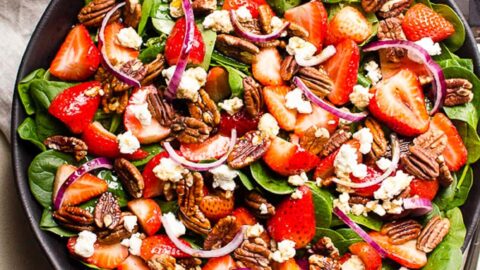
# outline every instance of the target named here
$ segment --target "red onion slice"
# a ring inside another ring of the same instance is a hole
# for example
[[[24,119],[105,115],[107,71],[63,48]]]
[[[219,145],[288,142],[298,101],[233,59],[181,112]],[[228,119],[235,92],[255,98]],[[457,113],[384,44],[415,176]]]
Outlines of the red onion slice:
[[[293,81],[296,86],[304,92],[305,96],[309,99],[314,103],[323,109],[335,115],[340,118],[353,122],[357,122],[362,120],[366,118],[368,114],[367,112],[355,113],[347,112],[340,109],[328,103],[314,94],[303,82],[300,78],[294,76]]]
[[[98,35],[98,39],[99,45],[101,49],[100,50],[104,67],[108,69],[113,75],[121,81],[131,86],[136,87],[140,87],[141,85],[139,81],[124,73],[113,66],[110,61],[107,55],[105,46],[105,37],[104,32],[107,25],[111,17],[117,10],[125,5],[125,2],[124,2],[117,5],[108,12],[103,19],[101,27]]]
[[[433,210],[432,202],[426,198],[412,197],[413,198],[409,198],[403,199],[403,205],[404,209],[408,209],[413,210],[414,215],[420,216],[424,215],[428,213]]]
[[[167,88],[166,97],[173,99],[176,97],[176,94],[181,81],[181,79],[187,65],[190,52],[193,48],[195,25],[195,21],[193,11],[190,0],[182,0],[182,4],[185,16],[186,25],[185,28],[185,36],[183,41],[181,50],[175,69],[173,76],[170,80]]]
[[[164,149],[168,152],[171,159],[185,167],[191,170],[200,171],[206,171],[217,167],[221,165],[226,161],[236,142],[237,134],[236,130],[232,128],[231,135],[229,144],[229,148],[226,154],[219,159],[213,162],[209,163],[197,163],[187,160],[183,157],[177,154],[177,153],[172,147],[169,142],[164,143]]]
[[[308,67],[315,66],[324,62],[330,58],[336,53],[336,49],[333,45],[329,45],[321,51],[321,53],[310,58],[306,59],[302,57],[299,57],[299,54],[295,55],[295,59],[297,63],[299,66]]]
[[[167,235],[174,244],[179,249],[185,253],[190,255],[194,257],[207,258],[214,258],[223,256],[232,253],[242,242],[244,238],[244,234],[247,227],[246,226],[242,226],[239,232],[235,236],[232,241],[231,241],[225,246],[219,249],[211,250],[200,250],[192,248],[183,243],[176,237],[169,219],[162,216],[161,220],[163,224]]]
[[[61,207],[64,197],[65,192],[70,185],[87,173],[93,170],[101,168],[111,169],[114,167],[108,158],[100,157],[87,162],[81,166],[67,178],[65,182],[61,185],[57,192],[57,194],[54,200],[54,209],[57,210]]]
[[[290,24],[289,22],[285,22],[280,28],[273,32],[269,34],[265,35],[261,35],[252,33],[245,30],[237,19],[237,14],[236,16],[235,10],[230,10],[230,18],[235,31],[238,35],[253,42],[266,42],[279,38],[281,35],[287,28]]]
[[[366,232],[357,224],[352,220],[341,210],[337,207],[333,208],[333,213],[338,217],[348,226],[354,231],[364,240],[377,251],[382,258],[386,258],[388,253],[369,236],[367,232]]]
[[[392,174],[397,167],[400,157],[400,147],[396,135],[392,133],[391,135],[392,155],[392,160],[391,164],[385,172],[381,175],[375,179],[371,181],[360,183],[348,182],[334,177],[332,181],[340,185],[352,188],[364,188],[372,186],[382,182],[383,181]]]
[[[446,93],[446,87],[445,78],[442,69],[431,57],[425,49],[411,41],[399,40],[386,40],[382,41],[373,42],[364,47],[363,50],[365,52],[370,52],[393,47],[402,48],[408,50],[409,54],[413,56],[412,60],[416,61],[421,60],[425,65],[430,74],[434,77],[433,86],[434,99],[434,104],[432,110],[428,113],[431,115],[435,114],[443,105],[445,99]]]

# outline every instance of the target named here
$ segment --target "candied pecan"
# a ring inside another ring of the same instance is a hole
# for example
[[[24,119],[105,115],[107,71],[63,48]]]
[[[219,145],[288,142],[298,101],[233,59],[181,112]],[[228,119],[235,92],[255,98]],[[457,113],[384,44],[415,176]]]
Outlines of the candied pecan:
[[[263,33],[268,34],[272,32],[271,21],[273,17],[273,15],[269,6],[267,5],[261,5],[259,6],[258,7],[258,12],[259,22],[261,29]]]
[[[250,117],[254,118],[258,116],[262,110],[264,104],[262,90],[262,88],[252,77],[248,76],[241,80],[244,88],[244,100],[247,113]]]
[[[218,249],[224,246],[232,241],[239,229],[239,227],[235,217],[233,216],[226,216],[218,221],[217,223],[208,234],[204,241],[204,245],[203,246],[205,250],[209,250]]]
[[[144,77],[140,82],[143,86],[153,83],[156,78],[161,75],[161,73],[163,70],[165,66],[165,59],[163,55],[162,54],[158,54],[155,60],[145,65],[146,73]]]
[[[48,148],[67,153],[73,153],[76,160],[79,161],[85,158],[86,154],[87,156],[88,147],[84,141],[75,137],[70,137],[57,135],[46,138],[43,142]]]
[[[215,45],[216,49],[220,51],[220,52],[224,54],[240,61],[247,64],[251,64],[255,55],[260,51],[258,47],[254,44],[250,42],[240,38],[231,35],[221,34],[217,36],[217,39]]]
[[[155,270],[173,270],[177,269],[176,266],[176,259],[173,257],[167,254],[154,254],[148,261],[147,259],[147,264],[150,269]]]
[[[234,256],[238,261],[238,267],[245,267],[249,268],[253,270],[271,270],[270,264],[270,260],[272,253],[269,249],[267,244],[262,238],[258,237],[256,238],[251,238],[247,239],[242,242],[241,246],[234,251]]]
[[[446,147],[447,143],[447,137],[443,131],[439,130],[430,129],[425,133],[420,135],[413,140],[413,144],[428,150],[435,158],[439,156],[443,152]]]
[[[120,221],[117,225],[117,226],[112,229],[107,229],[97,232],[97,241],[101,243],[107,244],[111,244],[118,243],[124,239],[127,239],[131,237],[134,233],[138,232],[139,226],[135,226],[131,232],[126,229],[124,225],[124,218],[127,216],[133,216],[133,214],[129,212],[123,212],[122,214],[121,212],[121,217]]]
[[[159,122],[163,126],[169,126],[172,122],[175,117],[175,112],[172,106],[162,96],[161,91],[157,91],[152,93],[152,92],[148,94],[147,99],[148,108],[153,118]]]
[[[333,89],[333,82],[330,78],[326,71],[322,69],[318,69],[311,67],[301,67],[298,72],[298,76],[307,87],[317,96],[322,98],[328,95]]]
[[[138,81],[142,81],[145,77],[147,74],[147,69],[140,60],[136,59],[133,59],[123,63],[120,69],[123,73],[134,79]],[[117,92],[121,92],[126,90],[125,89],[131,88],[131,86],[124,84],[126,83],[121,82],[115,77],[113,77],[112,81],[109,83],[112,85],[112,89]],[[118,87],[115,86],[118,85]]]
[[[242,22],[239,21],[239,22],[241,26],[244,30],[254,34],[261,34],[261,27],[259,22],[257,19],[254,19],[250,20]]]
[[[185,117],[181,116],[175,118],[172,123],[171,126],[172,135],[176,138],[183,143],[199,143],[205,141],[209,137],[211,128],[203,122],[195,118],[191,117]]]
[[[199,97],[196,102],[188,101],[188,109],[192,117],[201,121],[213,128],[213,127],[217,126],[220,122],[220,113],[215,102],[211,99],[208,93],[205,90],[201,89],[197,92],[199,93]]]
[[[275,215],[275,207],[265,199],[262,195],[255,191],[251,191],[253,192],[248,193],[246,197],[245,198],[245,205],[259,218],[263,219],[267,219]]]
[[[416,221],[412,219],[406,220],[396,220],[392,222],[383,225],[380,232],[385,235],[389,236],[389,242],[395,245],[399,245],[415,239],[419,236],[422,228],[421,224]]]
[[[195,14],[203,15],[208,14],[216,10],[217,6],[217,0],[194,0],[192,3],[192,8]]]
[[[417,249],[428,253],[435,249],[441,242],[448,233],[450,226],[450,222],[448,218],[443,218],[439,216],[434,216],[436,217],[431,218],[420,234],[417,241]]]
[[[254,130],[246,133],[245,135],[238,139],[227,159],[228,165],[235,169],[240,169],[245,167],[251,164],[262,157],[268,149],[270,145],[271,141],[269,137],[263,132],[258,130]]]
[[[401,137],[397,139],[399,144],[400,153],[400,157],[402,157],[408,154],[409,153],[409,149],[411,142],[409,139]],[[388,145],[387,147],[387,151],[385,152],[384,157],[388,158],[392,158],[392,149],[391,145]]]
[[[88,27],[100,27],[104,17],[116,4],[116,0],[93,0],[84,7],[82,8],[77,17],[79,22]],[[119,10],[117,10],[108,21],[111,22],[115,21],[119,19],[121,14]]]
[[[360,196],[351,195],[348,201],[349,205],[358,204],[366,205],[370,200],[369,198]]]
[[[259,47],[260,48],[275,47],[284,48],[282,49],[286,48],[287,45],[285,41],[283,40],[270,40],[272,41],[259,42],[255,42],[253,43]]]
[[[374,13],[378,11],[383,5],[387,0],[361,0],[361,5],[365,12],[370,13]]]
[[[339,270],[341,269],[339,261],[332,258],[323,256],[315,254],[310,256],[308,260],[309,262],[309,270]]]
[[[406,40],[406,37],[403,31],[402,26],[403,15],[389,18],[380,21],[379,25],[378,36],[379,40]],[[407,54],[407,50],[402,48],[388,48],[385,49],[387,61],[388,60],[391,62],[396,63],[400,62]]]
[[[339,251],[335,246],[332,241],[331,238],[327,237],[322,237],[315,243],[309,251],[319,255],[321,255],[329,257],[333,259],[339,259],[340,255]]]
[[[187,228],[199,234],[206,235],[210,232],[211,228],[211,226],[210,222],[200,210],[197,204],[192,209],[192,214],[187,216],[181,209],[180,213],[179,218],[185,226]]]
[[[123,92],[115,94],[111,93],[107,94],[102,98],[102,102],[103,110],[106,113],[111,113],[113,112],[119,114],[123,113],[126,108],[128,104],[129,96],[128,91]]]
[[[121,212],[120,207],[114,195],[110,192],[104,192],[98,200],[94,212],[94,216],[95,224],[100,228],[105,228],[112,229],[116,227],[119,223],[121,218]]]
[[[440,184],[444,187],[446,187],[450,186],[453,182],[454,180],[449,168],[448,167],[446,163],[443,155],[439,155],[436,160],[438,162],[439,166],[439,175],[438,179]]]
[[[304,149],[311,153],[316,155],[320,153],[323,149],[330,137],[328,130],[324,128],[318,128],[315,126],[311,126],[311,127],[307,129],[302,137],[300,138],[299,145]]]
[[[295,57],[291,55],[287,55],[283,60],[281,64],[280,73],[282,79],[286,81],[288,81],[292,79],[295,74],[299,71],[300,67],[296,62]]]
[[[295,36],[299,37],[303,39],[307,39],[309,36],[309,32],[303,27],[298,24],[291,22],[290,23],[287,29],[288,36],[289,35],[291,36]]]
[[[329,155],[335,151],[342,145],[349,140],[352,135],[351,133],[342,129],[338,129],[340,130],[335,131],[324,146],[323,151],[322,149],[321,155],[325,157]]]
[[[383,18],[386,18],[395,17],[399,15],[405,10],[409,7],[412,0],[387,0],[378,11],[378,15]]]
[[[123,15],[124,23],[129,26],[136,29],[140,21],[142,14],[142,7],[140,3],[138,1],[126,0],[125,2],[126,4],[123,11]]]
[[[178,265],[181,266],[187,270],[200,270],[200,266],[202,262],[202,260],[198,258],[190,257],[192,258],[186,258],[178,259],[177,262]]]
[[[460,78],[453,78],[451,79],[446,79],[445,82],[446,82],[447,94],[444,103],[445,106],[454,106],[464,104],[473,101],[473,94],[472,90],[473,86],[471,82],[466,79]]]
[[[371,150],[368,154],[369,158],[376,161],[386,153],[388,145],[386,140],[385,135],[380,124],[374,118],[368,117],[365,121],[365,127],[369,129],[373,137],[373,141]]]
[[[115,160],[114,165],[115,170],[117,173],[119,178],[126,189],[130,195],[134,198],[139,198],[142,196],[144,187],[144,180],[142,175],[136,167],[136,166],[124,158],[119,158]]]
[[[70,230],[77,231],[79,232],[84,230],[93,231],[95,229],[93,225],[94,221],[93,215],[88,211],[79,207],[73,206],[64,206],[59,209],[55,211],[52,215],[55,220],[63,226]]]
[[[404,167],[405,171],[410,174],[421,179],[428,180],[436,179],[439,175],[439,165],[436,161],[436,157],[427,150],[427,149],[414,145],[409,147],[409,153],[401,158],[401,162]]]

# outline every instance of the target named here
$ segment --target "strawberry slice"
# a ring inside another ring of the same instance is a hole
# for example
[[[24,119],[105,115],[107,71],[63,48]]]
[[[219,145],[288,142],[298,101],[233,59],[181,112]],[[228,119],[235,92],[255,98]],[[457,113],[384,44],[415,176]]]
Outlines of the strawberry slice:
[[[236,129],[237,133],[237,138],[242,136],[249,131],[254,130],[257,128],[259,120],[261,115],[254,118],[249,117],[245,109],[243,109],[232,116],[227,113],[223,112],[221,114],[221,119],[219,127],[219,132],[225,136],[230,137],[232,129]]]
[[[209,259],[206,264],[202,267],[202,270],[217,270],[234,269],[236,265],[235,261],[233,259],[230,255],[225,255],[221,257],[213,258]]]
[[[226,69],[222,67],[217,66],[213,67],[209,70],[204,88],[209,95],[212,100],[216,102],[219,102],[227,98],[231,95],[231,91],[228,79],[228,73]]]
[[[267,3],[266,0],[225,0],[222,9],[225,10],[235,10],[243,6],[247,6],[246,7],[250,12],[251,13],[253,18],[257,18],[259,13],[258,10],[259,10],[259,6],[263,5],[269,8],[270,10],[270,8]],[[274,15],[272,10],[270,14]]]
[[[208,160],[218,159],[219,158],[226,154],[229,148],[230,138],[221,134],[217,134],[201,143],[193,144],[181,144],[180,151],[185,158],[191,161],[198,162]]]
[[[160,229],[162,224],[161,219],[162,214],[161,209],[155,201],[151,199],[145,199],[136,199],[128,202],[127,206],[137,217],[141,226],[145,233],[149,236],[153,235]]]
[[[414,269],[418,269],[426,265],[427,261],[427,257],[425,253],[421,251],[416,248],[416,240],[412,240],[400,245],[396,245],[390,244],[388,236],[379,234],[378,232],[370,232],[369,234],[375,242],[387,251],[388,257],[403,266],[409,268]]]
[[[148,270],[150,269],[144,261],[140,257],[132,255],[130,255],[119,265],[117,269],[120,270]]]
[[[64,123],[72,132],[77,134],[82,133],[85,128],[91,123],[100,103],[101,97],[96,92],[100,91],[101,85],[99,82],[86,82],[66,89],[55,97],[52,101],[48,110],[49,113]]]
[[[131,60],[137,59],[140,52],[132,48],[125,47],[120,45],[117,39],[117,36],[120,31],[125,28],[125,25],[118,21],[110,23],[105,27],[104,34],[104,44],[98,44],[105,47],[106,54],[111,64],[116,65],[127,62]]]
[[[200,210],[204,213],[207,218],[211,220],[216,221],[231,214],[234,208],[234,197],[227,198],[217,195],[207,195],[200,201]]]
[[[168,65],[172,66],[177,64],[179,55],[180,55],[185,35],[186,19],[183,17],[177,20],[171,32],[166,41],[165,48],[165,57]],[[194,36],[193,45],[188,57],[188,64],[198,65],[202,63],[205,55],[205,45],[201,34],[196,25],[194,25]]]
[[[429,7],[419,2],[408,9],[402,22],[402,28],[408,40],[417,41],[428,36],[435,42],[439,42],[449,37],[456,32],[452,23]]]
[[[339,151],[339,149],[336,150],[336,151],[327,156],[320,160],[318,165],[314,173],[314,180],[318,177],[322,179],[326,179],[328,177],[333,175],[334,173],[334,162],[337,155]],[[345,143],[358,150],[359,148],[360,148],[360,144],[358,140],[354,139],[350,140]],[[362,154],[358,151],[357,152],[357,162],[362,162]]]
[[[109,245],[105,244],[95,243],[94,248],[94,253],[91,257],[84,259],[86,263],[94,265],[102,269],[113,269],[119,266],[129,255],[128,248],[124,246],[119,243]]]
[[[423,133],[428,130],[430,119],[426,109],[422,87],[419,83],[416,75],[410,70],[403,69],[394,76],[377,84],[373,90],[374,95],[369,104],[369,109],[373,116],[382,122],[394,131],[405,136],[415,136]]]
[[[94,122],[87,126],[82,136],[83,141],[87,144],[88,148],[88,153],[97,156],[101,156],[111,158],[115,158],[119,156],[119,146],[117,138],[114,134],[105,129],[99,122]]]
[[[148,260],[154,255],[168,254],[169,255],[176,258],[189,258],[190,256],[177,248],[174,244],[168,237],[167,235],[162,234],[160,235],[156,235],[148,237],[142,241],[142,243],[140,251],[140,255],[144,260]],[[181,241],[188,246],[191,245],[187,242],[181,239]]]
[[[141,144],[149,144],[158,142],[167,137],[170,133],[170,128],[162,126],[160,124],[157,120],[152,118],[150,125],[144,126],[142,124],[136,117],[134,111],[134,106],[142,105],[146,103],[148,94],[152,93],[156,93],[157,89],[153,86],[146,86],[136,90],[131,96],[128,105],[126,108],[124,115],[124,122],[125,128],[129,131],[138,139]]]
[[[294,132],[298,136],[302,137],[305,132],[306,131],[313,126],[320,128],[324,128],[328,130],[332,134],[336,129],[338,125],[339,119],[338,117],[332,114],[316,105],[312,103],[312,107],[313,111],[309,114],[298,114],[297,117]]]
[[[393,76],[401,70],[404,69],[408,69],[413,72],[418,76],[416,77],[425,76],[430,76],[429,72],[426,67],[423,63],[419,63],[412,60],[407,57],[403,57],[399,62],[395,62],[389,61],[386,55],[386,50],[380,50],[379,53],[380,63],[380,67],[383,79],[385,80]]]
[[[252,71],[253,77],[263,85],[266,86],[278,86],[284,84],[280,74],[281,60],[282,60],[278,51],[275,47],[268,47],[260,50],[259,54],[256,54],[252,64]]]
[[[287,94],[290,88],[286,86],[279,86],[275,87],[265,87],[263,90],[263,96],[268,110],[274,117],[277,121],[280,127],[286,131],[290,131],[294,130],[297,119],[297,111],[286,107],[285,95]]]
[[[382,172],[378,171],[371,167],[367,167],[367,176],[361,179],[356,177],[352,175],[350,177],[351,181],[355,183],[363,183],[372,181],[383,174]],[[355,194],[365,197],[373,197],[374,192],[380,188],[381,184],[380,183],[369,187],[355,189]]]
[[[61,80],[70,81],[84,81],[95,73],[100,63],[100,53],[91,38],[88,31],[85,26],[80,24],[72,28],[60,48],[50,66],[50,73]]]
[[[273,270],[301,270],[303,269],[299,266],[294,258],[292,258],[282,263],[274,262],[273,263]]]
[[[121,156],[126,159],[130,161],[142,160],[143,159],[147,157],[148,157],[149,153],[146,151],[142,149],[137,149],[136,151],[131,154],[122,154]]]
[[[358,242],[349,246],[349,249],[352,254],[356,255],[361,259],[365,266],[365,270],[380,270],[382,267],[382,259],[376,250],[371,246],[365,242]]]
[[[345,6],[339,11],[334,16],[329,23],[328,29],[327,40],[327,44],[337,44],[342,41],[346,39],[350,39],[354,41],[358,44],[363,43],[369,37],[372,35],[372,26],[361,12],[357,9],[351,6]]]
[[[448,117],[441,113],[438,113],[433,116],[431,123],[431,128],[443,131],[447,136],[447,145],[445,149],[442,154],[448,167],[452,171],[457,171],[466,164],[468,155],[468,153],[464,143],[456,128],[453,124]]]
[[[161,159],[170,157],[169,156],[168,152],[165,151],[158,154],[154,157],[146,164],[142,174],[144,180],[144,184],[143,197],[146,198],[151,198],[156,196],[163,195],[164,187],[165,182],[161,180],[154,174],[153,170],[156,166],[160,164]]]
[[[312,1],[290,9],[285,12],[284,17],[287,21],[294,23],[302,27],[307,30],[309,34],[306,40],[315,45],[319,51],[321,50],[326,36],[328,23],[328,15],[326,10],[323,4],[319,1]]]
[[[61,205],[77,205],[99,196],[108,190],[108,184],[103,180],[88,173],[78,179],[65,190],[64,197]],[[60,166],[57,170],[53,185],[53,191],[52,193],[54,201],[60,188],[70,175],[78,169],[74,166],[65,164]]]
[[[415,178],[411,181],[410,186],[410,196],[412,197],[416,195],[422,198],[425,198],[429,200],[433,200],[435,197],[439,189],[439,183],[437,179],[431,180],[424,180]]]
[[[325,63],[324,67],[330,77],[334,83],[333,89],[327,97],[334,105],[342,105],[349,102],[349,95],[353,92],[353,88],[357,81],[357,76],[360,59],[360,51],[358,46],[352,39],[346,39],[337,45],[336,46],[336,54]]]

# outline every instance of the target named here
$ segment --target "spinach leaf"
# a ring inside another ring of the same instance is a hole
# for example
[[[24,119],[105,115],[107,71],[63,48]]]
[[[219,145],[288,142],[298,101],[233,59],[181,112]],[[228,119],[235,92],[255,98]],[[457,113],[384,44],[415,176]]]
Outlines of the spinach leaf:
[[[110,192],[116,197],[120,207],[122,207],[126,206],[128,201],[126,192],[125,191],[122,185],[117,176],[112,173],[112,171],[108,170],[101,170],[96,176],[102,179],[103,179],[107,182],[108,186],[108,191]]]
[[[307,185],[312,192],[316,222],[316,227],[325,228],[330,227],[332,219],[333,200],[332,196],[329,192],[318,187],[312,182],[308,182]]]
[[[358,84],[364,86],[362,87],[370,88],[371,84],[371,81],[364,76],[364,75],[359,72],[357,75],[357,82]]]
[[[347,228],[343,228],[336,230],[339,234],[341,234],[344,238],[348,240],[352,240],[363,241],[363,240],[356,232],[351,229]]]
[[[231,91],[231,97],[242,97],[243,95],[244,90],[243,85],[243,78],[247,76],[235,68],[233,68],[228,66],[224,66],[228,73],[228,80]]]
[[[426,225],[429,220],[433,217],[438,215],[443,216],[443,214],[440,210],[440,209],[437,204],[432,202],[432,211],[429,212],[429,213],[422,217],[421,222],[424,225]]]
[[[444,237],[444,241],[459,247],[461,247],[464,243],[465,238],[466,234],[466,227],[465,227],[462,214],[459,208],[454,208],[446,212],[446,217],[449,219],[450,223],[450,228],[449,232],[445,238]]]
[[[456,127],[458,132],[462,138],[463,141],[468,151],[468,158],[467,162],[470,164],[476,162],[480,157],[480,139],[477,132],[473,127],[468,124],[464,122],[458,121],[454,121],[454,123]]]
[[[433,56],[433,59],[437,62],[450,59],[456,60],[460,59],[458,56],[451,52],[445,44],[441,43],[440,44],[440,45],[442,52],[440,55]]]
[[[250,165],[250,171],[254,180],[264,189],[269,192],[276,194],[283,195],[292,193],[295,189],[289,185],[286,178],[280,176],[276,174],[272,171],[265,165],[258,161]]]
[[[42,215],[39,225],[42,230],[48,231],[53,233],[62,237],[69,237],[74,236],[77,234],[75,233],[67,230],[61,227],[57,224],[53,218],[52,213],[52,211],[48,209],[44,209]]]
[[[40,141],[42,141],[51,136],[61,134],[69,134],[69,133],[65,126],[58,120],[51,115],[45,110],[39,110],[35,115],[35,120],[37,135]]]
[[[458,207],[464,204],[468,196],[468,194],[473,184],[473,172],[471,167],[467,165],[462,171],[453,174],[453,178],[454,180],[452,184],[446,188],[441,190],[435,199],[435,202],[438,206],[440,210],[446,210]]]
[[[351,245],[358,242],[360,242],[363,240],[354,239],[348,240],[350,239],[347,239],[334,243],[338,250],[339,250],[340,254],[343,254],[348,252],[348,249],[350,246]]]
[[[223,55],[218,52],[214,50],[212,54],[212,62],[216,64],[224,67],[227,66],[234,68],[247,75],[251,75],[250,71],[249,70],[249,66],[240,62]]]
[[[456,12],[452,10],[449,6],[442,4],[432,4],[432,8],[438,13],[454,25],[455,33],[443,42],[452,52],[454,52],[461,48],[464,43],[465,39],[465,27]]]
[[[67,88],[75,85],[75,83],[70,83],[58,81],[36,80],[31,82],[30,89],[30,93],[32,97],[42,109],[48,110],[51,102],[57,95]]]
[[[466,59],[461,58],[457,59],[452,59],[442,60],[437,63],[444,69],[448,67],[462,67],[468,69],[468,70],[473,72],[474,68],[473,61],[470,59]]]
[[[37,79],[41,79],[45,74],[45,69],[38,69],[32,72],[21,80],[18,85],[18,91],[20,99],[22,103],[27,114],[27,115],[31,115],[35,113],[35,105],[30,94],[30,87],[31,83]]]
[[[205,45],[205,54],[204,59],[201,65],[200,66],[206,70],[207,71],[208,71],[210,64],[214,48],[217,35],[215,31],[209,30],[204,29],[202,25],[200,24],[198,25],[197,25],[202,35],[203,41]]]
[[[461,269],[462,261],[462,254],[461,249],[450,244],[445,242],[443,242],[429,255],[427,265],[421,269],[424,270],[457,270]]]
[[[17,133],[19,134],[20,138],[24,140],[29,141],[39,148],[42,152],[46,150],[45,146],[38,136],[37,131],[37,127],[34,120],[30,117],[27,117],[19,127],[18,126]]]
[[[138,34],[141,35],[143,34],[149,18],[150,18],[150,14],[154,3],[154,0],[143,0],[142,7],[142,13],[140,21],[138,27]]]
[[[173,213],[177,212],[177,211],[179,208],[178,204],[176,200],[168,201],[167,201],[160,199],[155,199],[155,200],[158,204],[160,207],[163,214],[171,212]]]
[[[145,64],[154,61],[158,55],[164,51],[166,39],[167,39],[167,35],[163,34],[162,33],[159,37],[155,37],[148,39],[146,43],[145,42],[146,48],[141,51],[138,57],[140,61]]]
[[[150,16],[152,17],[152,23],[155,29],[156,30],[161,34],[170,34],[170,33],[174,26],[175,22],[171,17],[169,13],[169,4],[167,3],[158,2],[153,5]]]
[[[146,158],[139,160],[134,161],[131,163],[137,167],[138,167],[146,165],[150,160],[158,154],[162,152],[163,152],[163,148],[158,144],[153,144],[151,145],[150,145],[142,147],[142,151],[143,150],[149,153],[149,154]]]
[[[239,170],[238,172],[238,176],[240,180],[240,181],[247,190],[250,191],[254,190],[254,185],[250,179],[250,177],[245,173]]]
[[[267,2],[272,8],[275,12],[276,14],[282,16],[284,13],[286,11],[301,4],[301,0],[267,0]]]
[[[317,227],[315,233],[314,242],[318,241],[321,237],[329,237],[334,243],[337,242],[341,241],[346,240],[343,236],[334,230],[329,229],[325,228],[321,228]]]
[[[379,231],[380,231],[381,227],[382,227],[383,223],[381,220],[371,216],[366,217],[361,215],[362,216],[357,216],[352,214],[348,214],[349,217],[356,223],[372,230]]]
[[[29,184],[32,194],[39,203],[45,208],[50,209],[52,202],[52,194],[54,178],[58,167],[64,164],[75,164],[75,160],[72,156],[52,150],[43,152],[36,156],[31,163],[28,170]]]
[[[114,114],[111,120],[109,131],[110,132],[114,134],[115,134],[121,124],[123,120],[123,118],[121,114]]]

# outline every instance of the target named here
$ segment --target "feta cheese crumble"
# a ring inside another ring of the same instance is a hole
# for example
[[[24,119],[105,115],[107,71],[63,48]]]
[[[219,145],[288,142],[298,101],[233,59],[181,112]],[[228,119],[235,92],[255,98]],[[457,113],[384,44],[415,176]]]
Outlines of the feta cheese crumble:
[[[268,209],[266,204],[265,203],[261,203],[259,207],[260,213],[262,215],[264,215],[268,214]]]
[[[271,114],[267,113],[266,113],[261,116],[261,117],[258,124],[258,129],[266,134],[267,134],[268,137],[273,138],[277,136],[280,130],[280,128],[277,121]]]
[[[367,211],[371,211],[375,213],[380,216],[384,216],[386,213],[385,209],[383,208],[381,204],[379,204],[378,200],[373,200],[375,201],[371,201],[367,202],[366,207]]]
[[[127,27],[129,28],[124,28],[119,31],[117,35],[117,40],[120,45],[124,47],[131,48],[138,50],[141,46],[143,42],[142,38],[140,37],[136,31],[131,27]]]
[[[235,189],[236,185],[234,180],[238,175],[238,171],[230,169],[231,168],[227,165],[224,164],[208,171],[213,174],[213,181],[212,185],[214,189],[215,188],[219,187],[224,190],[227,191],[232,191]]]
[[[317,50],[317,48],[311,43],[301,38],[297,37],[291,37],[289,40],[287,47],[286,46],[287,53],[293,56],[304,59],[309,59],[313,57]]]
[[[303,198],[303,194],[299,189],[295,189],[295,191],[291,194],[291,198],[294,199],[301,199]]]
[[[311,104],[308,100],[304,99],[303,91],[298,88],[293,89],[295,90],[290,91],[286,94],[285,99],[286,103],[285,106],[290,109],[295,109],[300,113],[304,114],[308,114],[312,113],[313,110]]]
[[[188,170],[185,168],[180,164],[174,161],[170,158],[162,158],[157,166],[154,167],[153,172],[156,177],[163,181],[170,181],[174,183],[175,183],[183,179],[183,174],[188,173]]]
[[[203,68],[199,67],[191,68],[185,70],[182,76],[181,81],[178,87],[177,94],[177,98],[188,99],[195,102],[198,98],[198,92],[201,87],[205,85],[206,81],[207,73]],[[174,65],[162,71],[162,74],[165,78],[167,84],[169,83],[175,71],[176,66]]]
[[[442,50],[439,43],[435,43],[430,37],[425,37],[417,41],[415,41],[415,44],[419,45],[421,47],[426,50],[428,54],[432,56],[439,55],[442,53]]]
[[[376,164],[379,169],[383,171],[385,171],[391,166],[392,162],[392,161],[386,158],[383,157],[376,161]]]
[[[229,11],[225,10],[216,10],[207,16],[206,16],[203,22],[203,24],[204,28],[209,29],[210,29],[216,32],[229,33],[233,31],[233,26],[230,19]]]
[[[130,132],[132,131],[128,131],[119,135],[118,134],[117,139],[119,143],[119,149],[121,153],[126,154],[131,154],[133,153],[140,148],[140,143],[136,137]]]
[[[276,32],[277,31],[282,27],[284,23],[283,22],[279,17],[275,16],[274,15],[271,19],[270,25],[272,32]],[[287,34],[287,32],[285,31],[283,31],[280,36],[283,37],[285,37]]]
[[[364,87],[361,85],[356,85],[353,87],[353,91],[349,96],[349,98],[353,105],[359,109],[363,109],[369,105],[370,101],[370,100],[373,96],[373,94],[369,93],[369,88]]]
[[[373,136],[369,128],[363,128],[353,134],[353,138],[358,140],[360,142],[360,146],[359,151],[363,154],[368,154],[371,150],[372,145],[373,141]]]
[[[272,260],[276,261],[277,262],[282,263],[294,257],[296,253],[295,246],[295,242],[294,242],[290,240],[284,240],[280,242],[277,244],[278,248],[272,255]]]
[[[346,192],[344,192],[339,195],[338,199],[334,199],[333,203],[334,207],[338,207],[341,210],[346,213],[350,213],[351,209],[349,202],[350,197],[348,193]]]
[[[369,78],[374,85],[378,83],[382,78],[381,70],[380,70],[379,66],[375,61],[371,60],[372,61],[367,62],[364,66],[365,71],[367,71],[366,77]]]
[[[331,136],[330,135],[329,131],[325,128],[321,127],[323,128],[317,128],[314,135],[315,135],[316,138],[322,138],[327,139]]]
[[[308,178],[305,172],[300,173],[302,174],[296,175],[292,175],[288,177],[288,183],[294,186],[301,186],[305,184],[308,180]]]
[[[186,228],[182,222],[178,220],[172,212],[167,212],[169,213],[163,214],[163,217],[173,226],[171,226],[173,234],[178,238],[186,233]]]
[[[356,255],[352,255],[350,258],[341,265],[341,270],[365,270],[365,265],[360,258]]]
[[[385,179],[378,190],[374,192],[374,199],[388,200],[393,198],[402,192],[406,188],[409,186],[414,177],[404,173],[403,171],[399,170],[395,176],[391,176]]]
[[[355,177],[361,178],[365,177],[366,173],[366,166],[363,164],[358,164],[357,159],[357,150],[348,144],[341,145],[341,147],[336,157],[335,156],[334,164],[335,172],[338,177],[343,180],[350,181],[350,177],[349,176],[351,172]]]
[[[253,19],[252,15],[248,9],[246,5],[243,5],[235,11],[237,16],[237,20],[240,22],[245,23],[252,21]]]
[[[136,105],[132,105],[131,104],[130,109],[135,117],[136,118],[138,119],[142,126],[149,126],[152,122],[152,117],[151,113],[148,108],[148,104],[146,103],[142,103],[144,104]]]
[[[136,233],[132,235],[129,240],[129,250],[130,254],[137,256],[140,256],[142,241],[140,233]]]
[[[231,99],[227,99],[222,102],[221,102],[218,104],[220,108],[226,111],[229,115],[233,115],[240,111],[244,105],[243,100],[237,97],[235,97]]]
[[[128,215],[123,218],[124,222],[123,224],[125,228],[128,232],[133,232],[133,231],[137,225],[138,218],[137,217],[137,216],[132,215]]]
[[[247,238],[254,237],[260,237],[261,234],[265,231],[263,227],[263,226],[258,223],[257,223],[254,225],[248,226],[246,230],[245,235]]]
[[[85,258],[91,257],[94,253],[94,245],[97,239],[97,235],[89,231],[83,231],[78,234],[78,237],[74,246],[74,253],[78,255]]]

